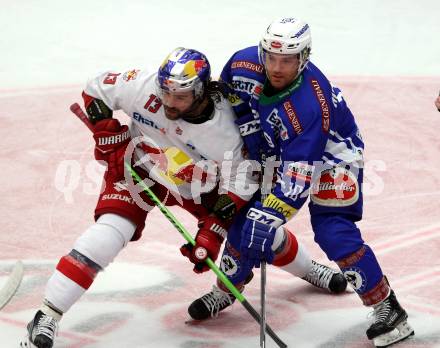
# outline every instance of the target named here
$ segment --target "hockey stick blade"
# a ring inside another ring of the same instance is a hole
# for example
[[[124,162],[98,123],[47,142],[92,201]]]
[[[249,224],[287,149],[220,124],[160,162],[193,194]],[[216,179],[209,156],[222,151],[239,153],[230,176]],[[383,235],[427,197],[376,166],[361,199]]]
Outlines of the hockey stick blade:
[[[24,267],[22,261],[17,261],[6,283],[0,290],[0,310],[6,306],[12,298],[18,289],[23,278],[24,271]]]

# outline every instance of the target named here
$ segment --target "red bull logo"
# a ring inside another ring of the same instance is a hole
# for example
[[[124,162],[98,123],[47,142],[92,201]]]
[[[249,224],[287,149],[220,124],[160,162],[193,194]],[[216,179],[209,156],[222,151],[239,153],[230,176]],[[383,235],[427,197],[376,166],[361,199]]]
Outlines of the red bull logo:
[[[194,68],[197,73],[202,69],[206,67],[207,65],[205,61],[203,60],[197,60],[195,61],[194,62]]]
[[[133,69],[133,70],[128,71],[124,73],[123,78],[126,81],[135,80],[137,76],[137,75],[140,70]]]

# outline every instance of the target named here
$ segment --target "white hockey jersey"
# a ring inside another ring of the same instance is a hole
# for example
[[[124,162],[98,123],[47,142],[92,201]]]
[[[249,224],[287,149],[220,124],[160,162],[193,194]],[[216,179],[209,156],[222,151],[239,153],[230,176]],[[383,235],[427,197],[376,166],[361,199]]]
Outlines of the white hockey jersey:
[[[106,105],[113,110],[122,109],[131,119],[130,132],[136,144],[135,158],[148,173],[152,179],[168,188],[172,192],[180,195],[186,199],[194,199],[204,192],[209,192],[219,183],[219,193],[231,192],[247,201],[258,188],[256,179],[242,154],[243,143],[234,120],[234,114],[228,101],[223,99],[215,103],[214,114],[210,120],[200,124],[192,124],[181,119],[172,121],[166,118],[161,101],[157,96],[155,79],[157,74],[138,70],[132,70],[124,73],[105,72],[88,81],[84,92],[93,97],[103,100]]]

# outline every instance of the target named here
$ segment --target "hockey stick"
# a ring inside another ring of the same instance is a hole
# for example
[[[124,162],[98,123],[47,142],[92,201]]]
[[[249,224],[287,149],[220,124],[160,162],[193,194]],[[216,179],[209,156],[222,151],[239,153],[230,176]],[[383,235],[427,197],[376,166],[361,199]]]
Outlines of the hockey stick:
[[[195,241],[192,236],[170,211],[157,197],[128,163],[124,163],[126,168],[135,179],[142,187],[144,191],[169,221],[174,225],[177,230],[184,238],[188,242],[192,245],[195,246]],[[261,317],[251,304],[246,299],[243,295],[229,280],[213,261],[208,257],[206,261],[205,261],[209,267],[216,275],[234,296],[243,306],[254,319],[261,325]],[[87,116],[82,110],[80,106],[76,103],[75,103],[70,106],[70,110],[93,132],[93,126]],[[276,334],[269,325],[266,325],[266,330],[269,335],[280,348],[286,348],[288,347]]]
[[[260,330],[260,348],[266,348],[266,287],[266,282],[267,278],[266,274],[266,266],[267,264],[265,260],[261,260],[261,271],[260,275],[261,279],[260,284],[260,311],[261,315]],[[260,189],[261,193],[261,202],[263,203],[268,196],[267,192],[265,171],[266,159],[267,161],[265,154],[262,154],[262,160],[263,164],[262,169],[263,169],[262,178],[262,188]]]
[[[23,263],[21,261],[17,261],[6,283],[0,290],[0,310],[7,305],[12,298],[14,294],[15,294],[19,287],[23,277],[24,271]]]

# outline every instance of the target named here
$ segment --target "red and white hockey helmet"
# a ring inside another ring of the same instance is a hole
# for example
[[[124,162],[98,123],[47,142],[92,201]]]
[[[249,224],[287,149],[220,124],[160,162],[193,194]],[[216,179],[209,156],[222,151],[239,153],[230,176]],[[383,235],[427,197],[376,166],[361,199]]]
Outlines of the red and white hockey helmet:
[[[309,60],[311,49],[311,31],[309,25],[305,22],[299,19],[291,18],[281,18],[272,22],[267,28],[260,41],[259,48],[259,56],[261,64],[264,64],[266,60],[265,53],[270,52],[287,55],[299,54],[300,64],[298,74],[305,68]]]

